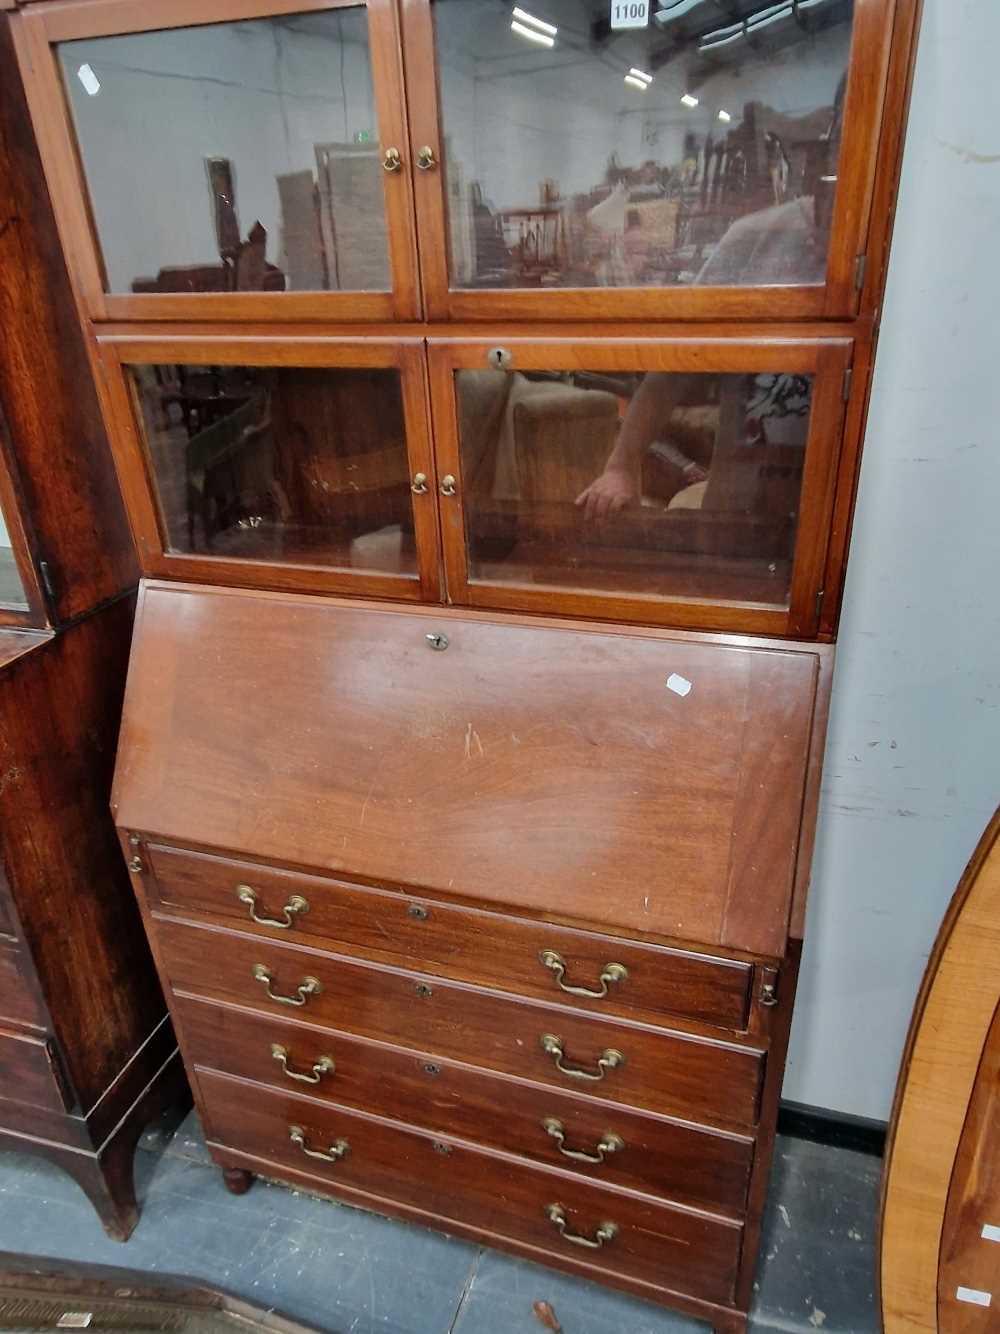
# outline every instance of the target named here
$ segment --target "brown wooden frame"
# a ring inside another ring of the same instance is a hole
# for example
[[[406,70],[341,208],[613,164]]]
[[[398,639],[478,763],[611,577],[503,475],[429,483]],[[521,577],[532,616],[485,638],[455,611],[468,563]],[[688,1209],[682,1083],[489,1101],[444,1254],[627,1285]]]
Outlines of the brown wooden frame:
[[[810,340],[749,338],[736,331],[728,338],[709,341],[694,335],[667,339],[632,338],[627,340],[571,338],[555,341],[498,335],[481,341],[430,339],[428,345],[436,456],[440,475],[453,474],[458,480],[457,495],[441,501],[442,542],[449,600],[460,605],[671,625],[676,627],[810,638],[817,632],[830,519],[837,483],[845,408],[843,389],[854,346],[849,339]],[[671,598],[655,599],[646,595],[568,590],[555,584],[537,587],[469,579],[460,446],[453,380],[456,369],[485,369],[487,352],[500,341],[511,351],[517,370],[626,369],[630,371],[777,372],[811,374],[814,378],[810,428],[788,609],[753,603]]]
[[[443,170],[417,172],[414,183],[425,305],[430,319],[474,320],[567,319],[732,319],[757,320],[853,317],[860,309],[859,257],[865,253],[872,206],[874,174],[887,89],[890,45],[897,0],[855,0],[852,38],[838,184],[831,233],[826,284],[811,286],[694,287],[661,289],[632,288],[463,290],[449,288],[447,247],[440,241],[448,235]],[[443,128],[440,117],[431,0],[401,0],[406,66],[422,73],[407,86],[412,159],[422,145],[430,145],[442,163]]]
[[[34,545],[33,537],[20,495],[11,443],[0,417],[0,508],[5,522],[27,606],[22,608],[0,604],[0,628],[43,628],[51,623],[44,592],[32,552]]]
[[[406,132],[403,79],[395,0],[169,0],[153,6],[141,0],[67,0],[61,4],[32,7],[19,16],[15,34],[34,126],[47,175],[62,243],[73,268],[84,309],[92,320],[338,320],[342,321],[411,320],[419,317],[420,306],[411,181],[407,168],[385,175],[385,206],[393,289],[387,292],[325,292],[166,294],[108,294],[101,249],[54,45],[62,41],[361,6],[368,10],[373,81],[381,144],[405,150]]]
[[[99,338],[98,354],[112,415],[111,436],[117,468],[144,574],[229,585],[315,592],[340,592],[405,600],[439,600],[441,592],[435,470],[428,428],[430,419],[422,341],[413,339],[366,338],[362,340],[280,336],[253,338],[234,333],[216,338],[173,335]],[[128,366],[161,363],[348,368],[395,368],[400,374],[410,475],[423,471],[428,477],[428,492],[412,496],[418,577],[346,570],[318,565],[292,564],[169,552],[158,513],[155,487],[127,375]]]

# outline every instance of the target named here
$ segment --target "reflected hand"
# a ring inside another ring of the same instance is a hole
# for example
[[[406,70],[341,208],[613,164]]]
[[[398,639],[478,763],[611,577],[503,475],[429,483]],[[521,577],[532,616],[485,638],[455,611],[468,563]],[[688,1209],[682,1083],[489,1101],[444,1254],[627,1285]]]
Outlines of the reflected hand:
[[[640,498],[639,479],[632,472],[609,467],[576,498],[575,505],[584,509],[585,517],[589,520],[600,520],[638,503]]]

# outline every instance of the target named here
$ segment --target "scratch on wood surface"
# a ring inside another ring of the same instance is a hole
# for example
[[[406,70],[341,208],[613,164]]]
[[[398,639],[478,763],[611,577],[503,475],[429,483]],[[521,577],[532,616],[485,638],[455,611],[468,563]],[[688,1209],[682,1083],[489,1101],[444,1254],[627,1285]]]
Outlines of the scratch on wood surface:
[[[467,760],[472,758],[472,751],[474,745],[480,757],[484,756],[485,752],[478,733],[473,727],[471,720],[467,726],[465,738],[465,757]]]
[[[373,779],[370,786],[362,807],[359,822],[359,828],[364,825],[367,809],[372,799],[372,795],[376,780]]]

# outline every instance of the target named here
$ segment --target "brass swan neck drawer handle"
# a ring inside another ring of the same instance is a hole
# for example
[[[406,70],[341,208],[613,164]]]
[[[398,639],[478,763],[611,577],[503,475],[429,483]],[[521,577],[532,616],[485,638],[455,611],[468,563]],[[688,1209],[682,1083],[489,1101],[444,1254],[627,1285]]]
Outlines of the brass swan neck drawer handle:
[[[595,1148],[593,1153],[581,1150],[568,1149],[565,1145],[565,1128],[557,1118],[547,1117],[541,1123],[547,1134],[556,1140],[560,1154],[574,1161],[596,1165],[604,1162],[607,1156],[625,1149],[625,1141],[614,1132],[606,1132]]]
[[[256,964],[253,968],[253,977],[265,987],[268,998],[278,1003],[289,1006],[298,1007],[306,1005],[310,996],[318,995],[322,990],[321,984],[316,978],[309,976],[305,977],[296,989],[296,996],[286,996],[273,992],[271,985],[274,976],[264,964]]]
[[[288,1063],[289,1054],[287,1048],[274,1042],[271,1046],[271,1056],[280,1066],[284,1075],[291,1080],[312,1085],[319,1084],[325,1075],[334,1073],[336,1065],[332,1057],[322,1056],[313,1064],[309,1073],[304,1073],[293,1070]]]
[[[249,907],[249,917],[255,924],[281,929],[290,929],[294,924],[294,920],[297,915],[307,913],[309,909],[308,901],[300,895],[291,895],[283,908],[283,915],[281,919],[272,918],[265,915],[258,916],[256,909],[258,898],[256,891],[249,884],[239,884],[236,889],[238,900]]]
[[[334,1163],[338,1162],[346,1156],[350,1150],[349,1142],[345,1139],[339,1138],[332,1143],[327,1150],[309,1148],[304,1130],[296,1125],[290,1125],[289,1130],[289,1140],[295,1145],[308,1157]]]
[[[610,985],[623,983],[628,978],[628,969],[623,965],[614,961],[606,964],[599,977],[601,985],[600,991],[568,984],[564,980],[566,965],[561,955],[554,950],[544,949],[539,956],[541,963],[554,974],[557,985],[562,991],[575,996],[597,999],[605,998],[608,994]]]
[[[602,1080],[608,1071],[624,1065],[625,1057],[620,1051],[613,1049],[606,1049],[598,1059],[596,1072],[563,1064],[565,1052],[561,1038],[547,1033],[541,1037],[542,1050],[551,1056],[556,1067],[560,1072],[574,1079],[596,1082]]]
[[[565,1210],[561,1204],[551,1203],[545,1206],[545,1214],[566,1241],[578,1246],[596,1250],[613,1241],[619,1230],[618,1225],[609,1221],[601,1222],[595,1231],[593,1239],[567,1230],[567,1218]]]

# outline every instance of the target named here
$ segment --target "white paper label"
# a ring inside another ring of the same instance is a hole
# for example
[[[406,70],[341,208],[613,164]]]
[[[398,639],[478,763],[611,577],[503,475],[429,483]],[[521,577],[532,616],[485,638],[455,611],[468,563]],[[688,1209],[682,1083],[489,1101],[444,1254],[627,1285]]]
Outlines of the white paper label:
[[[649,0],[611,0],[611,29],[640,28],[648,27],[649,20]]]
[[[692,683],[681,675],[674,673],[666,681],[666,687],[676,694],[682,697],[686,697],[690,692],[692,688]]]
[[[957,1300],[967,1303],[973,1304],[984,1307],[990,1307],[992,1298],[991,1294],[983,1291],[975,1290],[963,1287],[958,1287],[956,1294]]]
[[[982,1229],[982,1239],[993,1242],[1000,1242],[1000,1227],[993,1225],[985,1224]]]

